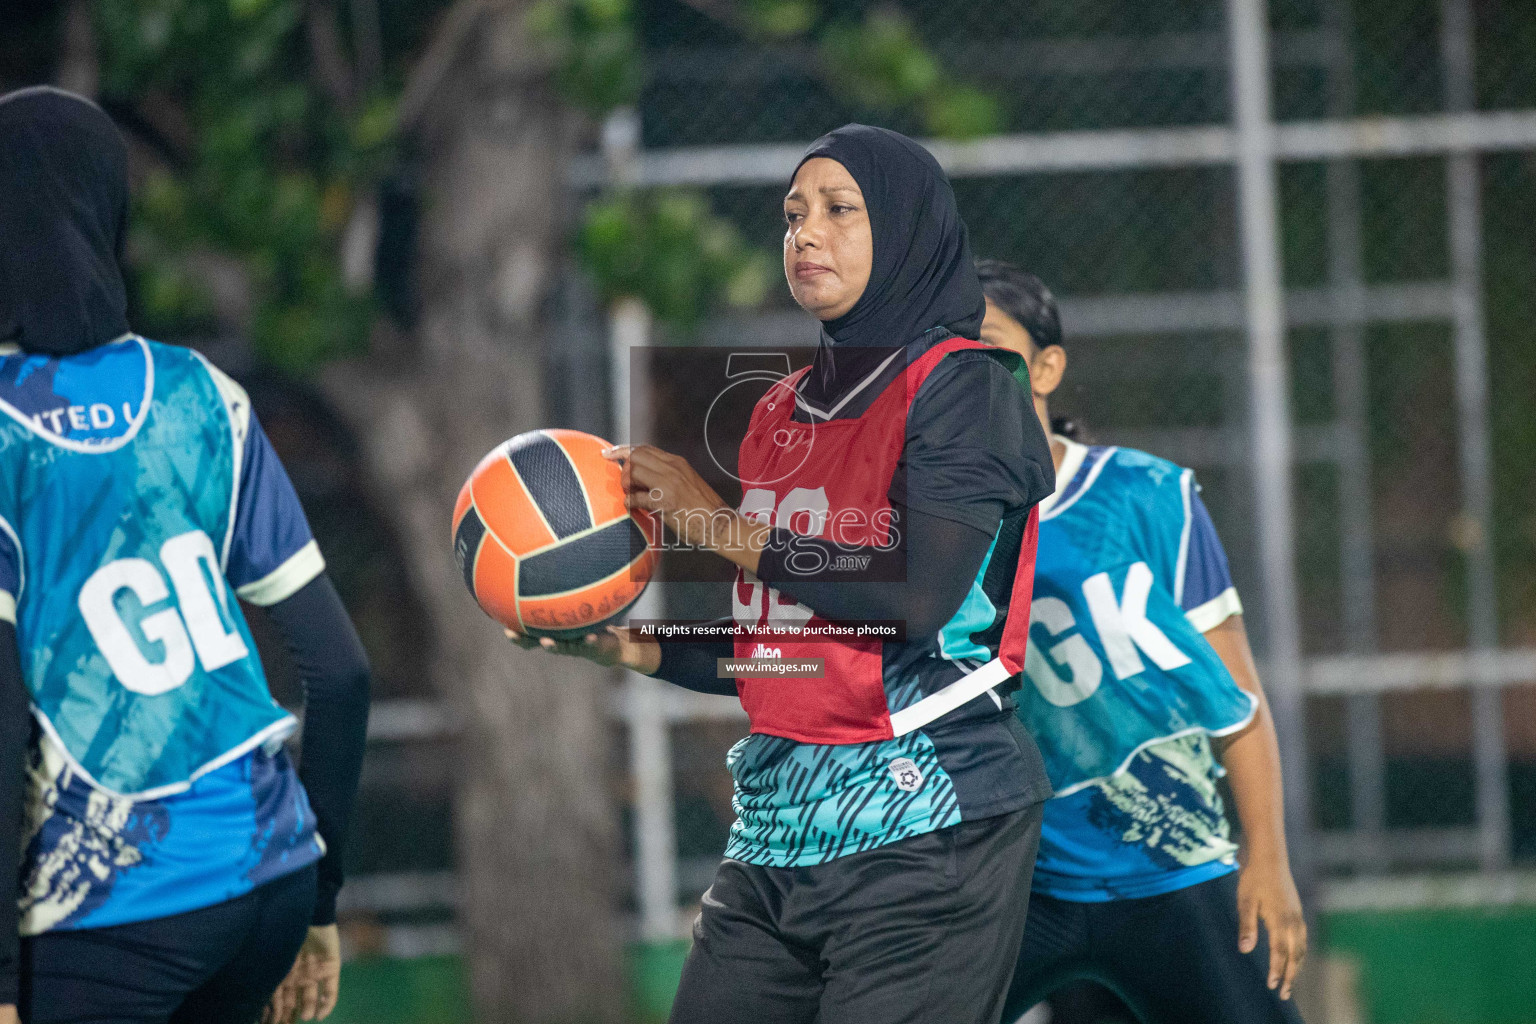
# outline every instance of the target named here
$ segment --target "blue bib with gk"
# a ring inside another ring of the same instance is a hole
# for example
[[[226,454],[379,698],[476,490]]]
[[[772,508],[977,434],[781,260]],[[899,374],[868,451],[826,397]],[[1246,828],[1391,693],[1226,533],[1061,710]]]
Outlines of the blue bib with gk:
[[[1243,728],[1251,718],[1257,702],[1237,686],[1213,649],[1187,617],[1180,603],[1191,522],[1192,473],[1166,461],[1132,449],[1074,447],[1056,494],[1042,510],[1025,677],[1017,699],[1019,715],[1037,741],[1058,797],[1120,772],[1138,751],[1173,737],[1198,733],[1221,735]]]
[[[14,401],[0,400],[0,526],[22,554],[16,621],[24,675],[36,713],[51,741],[97,786],[117,795],[150,798],[185,790],[192,780],[291,730],[296,722],[272,700],[247,624],[224,576],[249,411],[241,394],[224,390],[202,358],[189,350],[129,338],[64,360],[13,355],[4,360],[4,390]]]

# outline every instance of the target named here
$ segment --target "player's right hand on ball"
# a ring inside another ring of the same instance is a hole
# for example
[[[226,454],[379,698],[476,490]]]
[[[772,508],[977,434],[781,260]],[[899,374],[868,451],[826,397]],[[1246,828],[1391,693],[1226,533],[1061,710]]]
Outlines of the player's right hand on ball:
[[[660,650],[658,642],[649,639],[639,640],[632,638],[627,630],[611,625],[602,633],[590,633],[577,640],[556,640],[552,638],[526,636],[509,627],[505,631],[509,640],[517,646],[530,650],[541,649],[553,653],[584,658],[602,666],[619,666],[652,675],[660,665]]]

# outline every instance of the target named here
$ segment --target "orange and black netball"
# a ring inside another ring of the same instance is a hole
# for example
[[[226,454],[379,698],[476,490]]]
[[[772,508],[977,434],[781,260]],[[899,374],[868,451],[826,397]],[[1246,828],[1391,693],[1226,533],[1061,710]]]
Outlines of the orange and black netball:
[[[466,584],[475,599],[492,618],[526,635],[572,639],[601,628],[626,613],[642,593],[655,567],[659,525],[650,512],[625,508],[620,466],[600,455],[610,445],[598,437],[575,430],[552,429],[527,432],[504,442],[482,460],[461,489],[453,514],[454,552]]]

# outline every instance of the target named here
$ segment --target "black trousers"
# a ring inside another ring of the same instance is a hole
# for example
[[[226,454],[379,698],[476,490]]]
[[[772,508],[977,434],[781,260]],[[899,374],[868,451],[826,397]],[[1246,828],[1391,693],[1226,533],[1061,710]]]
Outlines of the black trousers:
[[[308,929],[314,907],[317,870],[314,864],[221,904],[169,917],[108,927],[55,931],[22,940],[19,1012],[24,1024],[252,1024],[293,964]]]
[[[1025,922],[1031,878],[1040,835],[1041,807],[1037,805],[1014,813],[962,824],[814,866],[794,868],[760,867],[726,859],[705,895],[670,1020],[678,1024],[996,1024]]]
[[[1233,873],[1193,886],[1152,897],[1091,903],[1065,901],[1036,893],[1031,896],[1028,922],[1003,1019],[1010,1024],[1060,986],[1075,980],[1094,980],[1117,994],[1144,1024],[1301,1024],[1294,1001],[1283,1001],[1267,985],[1269,952],[1263,927],[1256,950],[1246,955],[1238,951],[1237,874]]]

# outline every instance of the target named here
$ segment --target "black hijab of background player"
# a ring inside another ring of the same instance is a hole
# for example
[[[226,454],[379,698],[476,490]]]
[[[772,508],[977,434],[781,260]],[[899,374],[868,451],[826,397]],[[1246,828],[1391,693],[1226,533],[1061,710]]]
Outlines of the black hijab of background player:
[[[801,398],[810,406],[829,410],[901,346],[926,347],[953,335],[978,340],[985,311],[985,302],[953,191],[937,160],[919,144],[892,130],[850,123],[813,142],[800,162],[823,156],[839,162],[860,186],[871,224],[873,253],[869,283],[852,309],[842,317],[823,322],[820,345],[801,390]]]
[[[128,334],[125,287],[119,263],[125,232],[128,207],[127,151],[123,140],[109,117],[89,100],[45,85],[0,95],[0,342],[15,342],[26,351],[57,356],[83,351]]]

